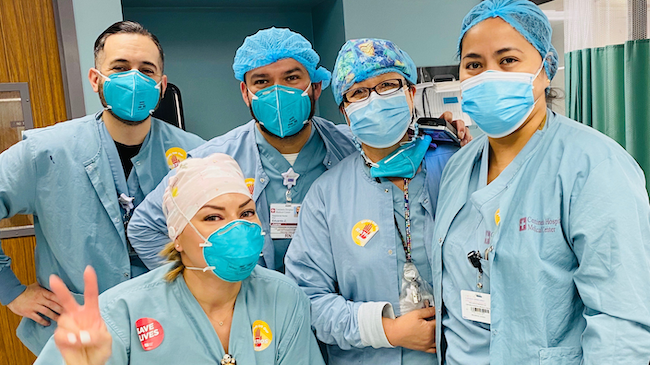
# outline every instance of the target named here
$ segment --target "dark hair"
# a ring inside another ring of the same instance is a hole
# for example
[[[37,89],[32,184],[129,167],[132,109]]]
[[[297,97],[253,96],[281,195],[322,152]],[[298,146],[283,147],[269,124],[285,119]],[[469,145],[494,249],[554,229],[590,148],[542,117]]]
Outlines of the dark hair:
[[[113,24],[107,28],[104,32],[99,35],[94,44],[94,56],[96,67],[97,65],[97,59],[99,54],[104,48],[106,39],[110,36],[116,34],[139,34],[150,38],[158,48],[163,70],[164,68],[164,55],[162,47],[157,37],[146,29],[139,23],[132,21],[121,21]]]

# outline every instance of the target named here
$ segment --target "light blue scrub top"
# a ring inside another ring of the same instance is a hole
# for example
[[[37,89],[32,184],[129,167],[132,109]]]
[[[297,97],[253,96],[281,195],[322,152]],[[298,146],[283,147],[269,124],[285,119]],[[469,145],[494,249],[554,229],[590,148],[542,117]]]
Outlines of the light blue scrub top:
[[[347,364],[436,364],[437,360],[435,355],[389,347],[374,348],[362,338],[360,328],[360,307],[365,304],[371,306],[389,304],[399,316],[400,281],[405,258],[404,251],[395,226],[394,212],[399,213],[397,218],[402,230],[404,202],[402,191],[389,181],[378,182],[369,175],[363,159],[357,151],[314,182],[303,203],[297,231],[289,247],[285,261],[287,276],[295,280],[310,298],[312,305],[312,324],[318,339],[327,344],[329,365]],[[414,261],[426,281],[430,278],[430,270],[423,266],[429,262],[433,233],[433,208],[429,194],[429,185],[425,183],[425,174],[439,174],[453,152],[441,149],[440,162],[431,164],[439,169],[422,171],[416,177],[411,188],[410,206],[413,217],[412,228]],[[363,246],[356,245],[352,238],[354,225],[365,220],[372,220],[378,227],[377,233]],[[370,322],[381,324],[381,307],[379,312],[370,315]],[[383,335],[383,327],[374,329]]]
[[[212,364],[219,365],[224,355],[224,349],[210,320],[187,286],[182,275],[172,282],[167,282],[164,277],[174,264],[170,263],[139,277],[112,288],[100,296],[100,312],[112,337],[112,354],[106,365],[147,364]],[[310,315],[309,300],[295,284],[281,274],[257,266],[249,277],[243,281],[235,303],[230,333],[228,351],[239,364],[258,365],[324,365],[322,357],[310,326]],[[142,318],[154,319],[162,328],[157,337],[162,337],[159,346],[145,351],[138,335],[148,334],[152,331],[138,333],[136,322]],[[36,365],[63,365],[63,360],[54,340],[50,339],[37,360]],[[268,341],[264,346],[255,348],[254,337],[257,329],[264,335],[268,329],[268,335],[258,337]]]
[[[80,302],[83,298],[83,271],[88,264],[97,270],[100,292],[132,278],[132,269],[121,211],[113,170],[118,169],[123,172],[113,139],[104,135],[105,127],[101,118],[102,112],[48,127],[25,131],[25,139],[0,154],[0,219],[20,214],[33,214],[36,239],[35,262],[38,284],[49,289],[49,275],[57,274]],[[130,180],[132,184],[131,191],[139,191],[144,194],[152,190],[169,171],[166,153],[170,148],[193,149],[205,142],[200,138],[153,117],[150,130],[138,154],[132,159],[133,165]],[[56,322],[45,328],[30,319],[23,318],[16,334],[30,350],[37,354],[56,328]],[[10,259],[0,250],[0,301],[6,305],[25,290],[10,269]]]
[[[650,276],[650,206],[643,173],[633,158],[614,141],[595,130],[547,110],[547,122],[542,130],[538,130],[509,166],[489,186],[481,187],[487,175],[483,170],[488,144],[486,136],[481,136],[460,150],[446,165],[440,188],[435,227],[432,268],[436,306],[438,352],[441,356],[446,352],[448,364],[513,364],[534,365],[646,364],[650,358],[650,293],[645,284]],[[463,320],[460,314],[460,289],[477,290],[477,270],[470,265],[466,255],[470,250],[494,247],[483,267],[489,269],[489,291],[491,295],[491,324],[488,330],[475,322]],[[498,230],[494,222],[495,208],[499,209],[500,221]],[[486,230],[494,230],[488,245],[484,243]],[[442,349],[443,333],[448,346]],[[448,314],[442,316],[443,305]]]
[[[266,233],[264,246],[259,264],[265,267],[274,268],[278,267],[282,263],[275,264],[275,246],[270,234],[270,206],[265,193],[269,184],[269,176],[262,165],[261,158],[256,139],[256,121],[251,121],[221,136],[216,137],[199,147],[189,152],[190,157],[203,158],[215,153],[226,153],[235,159],[241,168],[245,178],[252,184],[253,196],[262,227]],[[163,259],[159,254],[169,240],[165,218],[162,207],[162,198],[173,170],[145,199],[135,211],[128,225],[128,233],[131,244],[145,264],[151,269],[163,264]],[[326,169],[330,169],[356,150],[352,142],[350,130],[347,125],[336,125],[329,121],[315,116],[312,120],[312,126],[320,136],[324,144],[326,152],[324,159],[313,159]],[[282,185],[281,194],[286,193],[286,188]],[[298,189],[308,188],[304,185]],[[298,184],[302,183],[299,177]]]
[[[102,143],[106,148],[106,152],[109,162],[118,198],[123,194],[134,198],[133,202],[134,208],[127,212],[124,206],[118,204],[122,215],[122,221],[126,230],[126,226],[134,210],[144,199],[145,195],[140,186],[138,179],[137,174],[130,174],[127,181],[122,165],[120,157],[112,137],[103,123],[100,129],[100,135],[102,139]],[[130,245],[127,235],[126,239],[129,251],[129,257],[131,264],[131,276],[135,277],[149,271]],[[148,142],[149,134],[142,145]],[[132,171],[136,167],[132,166]],[[133,159],[137,158],[136,154]]]
[[[291,188],[291,204],[301,204],[303,199],[313,182],[327,169],[322,162],[327,152],[324,142],[315,128],[311,128],[311,133],[307,142],[301,150],[293,166],[264,138],[259,129],[255,128],[255,135],[262,165],[269,179],[267,187],[263,192],[269,205],[277,203],[287,203],[286,196],[287,188],[283,183],[284,178],[280,175],[291,168],[300,175],[296,181],[296,185]],[[284,258],[291,239],[273,239],[275,270],[284,273]]]
[[[491,244],[498,239],[500,223],[500,201],[506,185],[512,178],[522,160],[536,147],[540,139],[540,134],[535,134],[509,166],[493,181],[487,186],[489,159],[489,139],[483,139],[483,151],[472,168],[467,191],[468,201],[458,213],[452,224],[442,251],[444,265],[442,276],[444,313],[443,318],[444,334],[447,341],[446,364],[490,364],[490,324],[463,319],[461,307],[461,290],[490,294],[490,266],[492,262],[490,249],[495,247]],[[481,255],[481,267],[484,273],[480,276],[478,269],[473,266],[467,258],[468,253],[477,250]]]

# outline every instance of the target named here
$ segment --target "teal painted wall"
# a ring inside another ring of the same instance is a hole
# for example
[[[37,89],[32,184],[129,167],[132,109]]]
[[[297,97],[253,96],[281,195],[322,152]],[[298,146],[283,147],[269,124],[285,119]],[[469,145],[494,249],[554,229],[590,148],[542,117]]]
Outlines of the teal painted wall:
[[[83,82],[83,88],[85,108],[88,114],[94,113],[103,108],[98,96],[93,90],[87,78],[89,69],[94,67],[94,43],[97,37],[109,26],[114,23],[122,20],[122,5],[120,0],[73,0],[75,24],[80,62],[80,70]]]
[[[481,0],[411,0],[405,1],[383,0],[343,0],[346,39],[362,38],[367,37],[388,39],[394,42],[411,56],[417,66],[436,66],[456,64],[456,46],[462,20],[472,7],[478,4]]]
[[[245,37],[265,28],[273,26],[280,27],[288,27],[313,41],[312,28],[312,16],[309,9],[293,8],[240,9],[222,8],[134,8],[124,7],[124,19],[138,21],[158,37],[165,52],[165,70],[170,82],[175,84],[181,89],[187,130],[197,134],[205,139],[213,138],[249,121],[251,118],[249,110],[242,99],[238,80],[234,78],[232,67],[235,52],[241,45]]]
[[[456,64],[455,50],[462,17],[481,0],[411,0],[407,1],[381,0],[324,0],[319,5],[300,7],[292,6],[260,8],[196,8],[179,6],[171,7],[123,7],[124,19],[138,21],[159,37],[166,54],[166,72],[171,82],[179,86],[182,93],[187,129],[207,139],[220,135],[250,120],[250,113],[241,98],[238,81],[234,78],[231,66],[235,52],[245,37],[269,26],[288,27],[302,34],[313,43],[321,58],[321,64],[329,70],[333,68],[339,49],[347,39],[369,37],[390,39],[408,52],[419,67]],[[328,87],[322,94],[317,106],[317,114],[336,123],[345,122]]]
[[[321,58],[321,64],[332,72],[340,47],[346,42],[345,34],[343,4],[343,0],[327,0],[312,9],[313,28],[314,36],[314,47]],[[319,115],[336,123],[344,123],[345,121],[335,102],[330,88],[327,88],[322,94],[319,100]]]

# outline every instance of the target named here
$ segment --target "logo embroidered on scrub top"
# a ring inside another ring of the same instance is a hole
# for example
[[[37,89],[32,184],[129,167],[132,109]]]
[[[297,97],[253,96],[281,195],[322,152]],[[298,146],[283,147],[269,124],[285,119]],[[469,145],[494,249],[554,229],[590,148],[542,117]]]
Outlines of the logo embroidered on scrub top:
[[[247,178],[246,180],[245,178],[245,183],[248,188],[251,195],[253,194],[254,190],[255,179],[253,178]]]
[[[494,220],[495,218],[495,223],[498,227],[501,219],[500,216],[500,209],[496,209],[498,210],[495,213]]]
[[[262,351],[269,347],[272,340],[272,334],[271,330],[269,326],[266,322],[260,320],[256,320],[252,326],[253,337],[254,351]]]
[[[135,324],[138,336],[142,346],[145,351],[150,351],[158,347],[162,342],[164,338],[164,332],[162,327],[159,322],[151,318],[139,318]]]
[[[176,167],[183,161],[187,158],[187,154],[186,151],[178,147],[174,147],[169,149],[168,149],[165,154],[169,168],[173,169]]]
[[[355,224],[352,230],[351,235],[354,243],[362,247],[364,247],[367,243],[375,234],[378,230],[378,225],[374,221],[370,220],[362,220]]]

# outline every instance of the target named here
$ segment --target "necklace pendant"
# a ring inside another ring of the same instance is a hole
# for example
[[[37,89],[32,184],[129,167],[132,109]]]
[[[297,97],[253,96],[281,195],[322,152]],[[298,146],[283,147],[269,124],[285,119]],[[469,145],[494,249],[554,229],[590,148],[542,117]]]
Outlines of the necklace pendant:
[[[224,322],[222,321],[220,321],[219,324],[221,326],[223,326]]]

